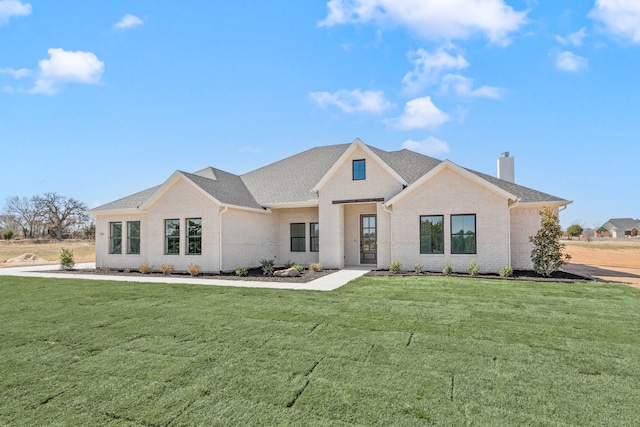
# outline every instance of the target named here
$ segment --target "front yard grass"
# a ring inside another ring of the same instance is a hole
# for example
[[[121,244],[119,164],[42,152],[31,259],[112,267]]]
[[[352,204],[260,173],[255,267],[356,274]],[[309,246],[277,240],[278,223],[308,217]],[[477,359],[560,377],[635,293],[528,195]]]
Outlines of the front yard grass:
[[[566,284],[437,277],[364,277],[334,292],[317,292],[175,285],[0,277],[0,425],[20,426],[49,425],[185,426],[204,425],[491,425],[584,426],[640,425],[640,291],[624,286],[589,283]]]

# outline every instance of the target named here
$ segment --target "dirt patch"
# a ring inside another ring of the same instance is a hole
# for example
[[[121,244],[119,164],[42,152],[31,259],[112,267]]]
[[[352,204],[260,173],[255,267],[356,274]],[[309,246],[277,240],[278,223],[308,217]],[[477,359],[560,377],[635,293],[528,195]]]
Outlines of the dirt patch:
[[[26,253],[19,256],[9,259],[3,263],[8,264],[11,266],[29,265],[36,264],[47,264],[48,261],[33,254],[29,253]]]
[[[566,241],[566,251],[572,258],[570,263],[565,266],[564,270],[578,274],[583,274],[603,280],[613,282],[624,283],[640,289],[640,240],[618,240],[611,239],[588,242],[582,241]]]

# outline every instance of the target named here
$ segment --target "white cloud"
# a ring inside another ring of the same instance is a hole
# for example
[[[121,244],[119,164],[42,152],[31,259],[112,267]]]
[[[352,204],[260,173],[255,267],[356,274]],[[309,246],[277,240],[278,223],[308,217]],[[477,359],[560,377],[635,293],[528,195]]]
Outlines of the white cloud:
[[[449,153],[449,147],[446,142],[434,137],[429,137],[425,139],[420,141],[415,141],[410,139],[406,141],[402,144],[402,148],[406,149],[430,156],[434,156]]]
[[[377,25],[397,25],[405,27],[426,39],[447,40],[466,39],[478,33],[483,35],[494,43],[509,44],[509,34],[517,30],[527,22],[526,11],[516,11],[502,0],[339,0],[331,0],[326,4],[329,10],[327,18],[317,24],[321,26],[334,26],[334,25],[371,22]]]
[[[126,29],[133,28],[138,26],[143,25],[143,20],[138,17],[134,15],[127,13],[121,19],[121,20],[114,24],[114,28],[119,29]]]
[[[416,93],[430,85],[436,84],[439,80],[441,75],[445,70],[454,69],[462,69],[468,67],[468,63],[462,55],[458,54],[451,54],[442,47],[433,53],[430,53],[421,48],[416,51],[410,51],[409,56],[414,65],[414,70],[409,72],[404,76],[402,81],[405,91],[411,93]]]
[[[557,68],[563,71],[576,72],[588,68],[588,60],[569,51],[564,51],[559,53],[556,57],[556,64]]]
[[[586,36],[586,31],[584,27],[579,30],[564,37],[560,36],[556,36],[556,40],[562,44],[567,45],[580,46],[584,37]]]
[[[30,4],[25,4],[18,0],[0,0],[0,24],[7,22],[11,17],[16,16],[27,16],[31,14],[32,8]]]
[[[459,96],[478,97],[482,97],[496,99],[501,99],[503,91],[499,88],[485,85],[475,89],[473,89],[473,79],[457,74],[450,73],[444,76],[442,80],[442,88],[445,93],[450,91]]]
[[[18,69],[6,68],[2,68],[4,69],[0,69],[0,74],[7,74],[11,75],[14,79],[20,79],[29,76],[31,73],[31,71],[25,68]]]
[[[640,43],[640,2],[636,0],[597,0],[594,7],[589,13],[589,17],[602,22],[610,32],[614,34],[630,40],[634,43]]]
[[[450,120],[449,116],[432,103],[430,96],[417,98],[407,102],[403,113],[399,118],[385,120],[385,123],[396,129],[405,130],[429,128],[435,128]]]
[[[361,91],[359,88],[351,91],[344,90],[340,90],[334,93],[324,92],[311,92],[309,95],[320,107],[325,108],[329,105],[333,105],[348,113],[369,113],[378,114],[383,112],[388,109],[393,107],[393,104],[389,102],[381,91]]]
[[[58,48],[53,48],[48,50],[50,57],[49,59],[44,59],[39,62],[39,70],[37,79],[34,86],[28,93],[42,93],[51,95],[56,93],[60,84],[71,82],[75,83],[94,84],[99,82],[104,70],[104,63],[97,58],[92,52],[74,51],[68,51]]]

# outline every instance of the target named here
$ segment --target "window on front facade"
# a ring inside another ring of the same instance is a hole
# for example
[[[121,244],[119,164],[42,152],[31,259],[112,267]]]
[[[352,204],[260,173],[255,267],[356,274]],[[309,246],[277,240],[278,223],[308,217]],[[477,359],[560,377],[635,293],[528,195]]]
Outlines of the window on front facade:
[[[110,227],[109,254],[122,254],[122,222],[110,222]]]
[[[310,223],[310,252],[318,252],[319,250],[319,223]]]
[[[165,254],[180,254],[180,219],[171,219],[169,220],[165,220]]]
[[[366,163],[364,159],[359,159],[361,160],[353,160],[352,165],[352,172],[353,180],[365,180],[366,178]]]
[[[444,217],[441,215],[431,215],[429,216],[420,216],[420,254],[444,254]]]
[[[469,214],[467,215],[451,215],[451,254],[476,254],[476,214]]]
[[[127,254],[140,254],[140,221],[132,221],[127,223]]]
[[[201,218],[186,219],[187,225],[187,254],[202,254],[202,222]]]
[[[305,223],[291,223],[290,226],[291,250],[291,252],[305,252]]]

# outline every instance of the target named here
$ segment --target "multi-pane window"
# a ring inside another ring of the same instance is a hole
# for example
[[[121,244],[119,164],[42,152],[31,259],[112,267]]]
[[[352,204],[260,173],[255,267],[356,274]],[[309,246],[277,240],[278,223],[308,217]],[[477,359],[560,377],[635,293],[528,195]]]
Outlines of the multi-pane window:
[[[187,226],[187,254],[202,254],[202,218],[192,218],[186,220]]]
[[[311,224],[310,222],[310,252],[318,252],[319,250],[319,223],[315,222],[316,223],[312,222]]]
[[[122,254],[122,222],[110,222],[110,229],[109,252],[111,254]]]
[[[140,254],[140,221],[131,221],[127,223],[127,254]]]
[[[451,254],[476,254],[476,214],[468,214],[466,215],[451,215]]]
[[[353,180],[365,180],[366,178],[366,163],[365,159],[360,159],[358,160],[353,160],[352,165],[352,174]]]
[[[290,226],[291,252],[305,252],[305,223],[291,223]]]
[[[429,216],[420,216],[420,254],[444,254],[444,217],[441,215],[431,215]]]
[[[165,254],[180,254],[180,219],[170,219],[165,221]]]

